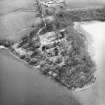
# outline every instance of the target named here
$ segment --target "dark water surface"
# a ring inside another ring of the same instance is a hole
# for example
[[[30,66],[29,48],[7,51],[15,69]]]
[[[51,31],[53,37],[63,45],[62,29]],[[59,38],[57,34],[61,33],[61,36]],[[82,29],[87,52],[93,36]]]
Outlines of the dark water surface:
[[[1,97],[1,103],[0,105],[81,105],[74,97],[72,93],[73,92],[71,92],[59,85],[50,80],[50,79],[43,76],[37,71],[33,71],[23,63],[15,59],[15,57],[12,57],[8,51],[4,50],[5,51],[0,51],[0,83],[2,96]]]

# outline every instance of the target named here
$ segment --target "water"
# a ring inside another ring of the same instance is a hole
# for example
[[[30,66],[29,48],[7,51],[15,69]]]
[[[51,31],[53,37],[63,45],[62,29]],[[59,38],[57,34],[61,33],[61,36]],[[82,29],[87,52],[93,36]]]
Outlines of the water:
[[[75,98],[74,97],[71,91],[69,91],[65,88],[55,83],[51,80],[50,79],[43,76],[37,71],[34,71],[25,64],[21,62],[12,56],[11,56],[9,52],[5,50],[1,50],[3,51],[0,51],[0,82],[2,95],[1,97],[1,101],[2,103],[0,105],[81,105],[77,99]]]
[[[83,91],[78,92],[77,91],[75,95],[79,97],[78,98],[85,104],[83,105],[104,105],[105,101],[105,93],[104,95],[105,83],[104,85],[105,81],[104,79],[105,75],[105,69],[103,68],[105,68],[104,64],[105,66],[104,60],[105,56],[104,54],[105,50],[103,49],[105,49],[104,44],[105,46],[105,22],[90,22],[92,23],[87,23],[86,25],[86,23],[81,25],[88,34],[86,35],[90,35],[91,39],[92,50],[90,47],[91,52],[90,50],[90,52],[92,56],[92,57],[95,61],[97,66],[97,72],[95,74],[97,78],[96,77],[96,81],[94,85],[90,88]]]
[[[0,83],[2,96],[1,99],[1,105],[81,105],[79,101],[84,105],[103,105],[105,97],[104,92],[105,87],[104,80],[105,75],[104,70],[104,56],[104,44],[105,36],[104,38],[105,30],[104,32],[105,23],[99,22],[92,22],[94,23],[84,24],[81,26],[92,36],[93,40],[92,39],[93,45],[93,49],[94,47],[93,53],[94,51],[94,57],[93,57],[96,62],[97,66],[97,70],[96,74],[97,78],[96,83],[91,87],[87,89],[85,89],[81,91],[76,92],[72,92],[61,86],[50,79],[45,77],[38,72],[39,71],[34,71],[29,67],[25,64],[21,62],[14,57],[6,50],[4,50],[0,51]]]

